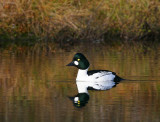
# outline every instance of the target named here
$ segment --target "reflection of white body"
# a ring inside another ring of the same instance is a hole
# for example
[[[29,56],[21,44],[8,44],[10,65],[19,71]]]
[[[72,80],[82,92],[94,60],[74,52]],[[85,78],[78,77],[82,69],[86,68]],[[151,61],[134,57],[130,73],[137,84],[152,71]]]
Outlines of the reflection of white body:
[[[78,93],[87,93],[88,95],[88,90],[87,90],[89,83],[84,81],[78,81],[77,80],[76,85],[77,83]]]
[[[95,81],[76,81],[77,86],[78,90],[78,93],[88,93],[87,88],[91,88],[97,90],[106,90],[110,89],[117,84],[113,81],[108,81],[110,80],[106,81],[99,82]]]

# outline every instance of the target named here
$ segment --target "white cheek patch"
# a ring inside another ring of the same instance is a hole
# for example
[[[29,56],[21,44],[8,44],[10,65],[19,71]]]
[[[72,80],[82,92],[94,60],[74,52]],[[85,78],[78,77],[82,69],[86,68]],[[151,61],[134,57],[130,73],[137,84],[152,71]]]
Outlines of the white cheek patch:
[[[78,102],[79,100],[78,96],[77,98],[76,96],[74,99],[74,102]]]
[[[77,65],[80,63],[78,61],[74,61],[74,64]]]

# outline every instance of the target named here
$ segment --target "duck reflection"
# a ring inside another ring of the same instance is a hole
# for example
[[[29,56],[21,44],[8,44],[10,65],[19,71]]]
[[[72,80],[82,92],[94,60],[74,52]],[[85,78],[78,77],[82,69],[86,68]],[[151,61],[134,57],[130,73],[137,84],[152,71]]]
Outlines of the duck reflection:
[[[79,108],[83,107],[88,103],[89,99],[89,94],[88,90],[98,90],[96,91],[101,90],[108,90],[116,86],[119,82],[111,81],[95,82],[78,81],[77,81],[76,81],[78,92],[78,94],[76,96],[72,97],[69,98],[73,101],[73,104],[74,106]]]
[[[84,107],[88,102],[89,100],[89,94],[85,93],[78,93],[76,96],[72,97],[69,98],[73,101],[73,105],[78,108]]]

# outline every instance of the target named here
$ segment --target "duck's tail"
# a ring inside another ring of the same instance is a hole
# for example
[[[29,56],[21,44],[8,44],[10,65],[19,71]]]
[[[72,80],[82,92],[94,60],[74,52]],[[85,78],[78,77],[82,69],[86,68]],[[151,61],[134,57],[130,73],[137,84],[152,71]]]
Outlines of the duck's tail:
[[[123,80],[126,80],[116,75],[114,79],[114,82],[118,83]]]

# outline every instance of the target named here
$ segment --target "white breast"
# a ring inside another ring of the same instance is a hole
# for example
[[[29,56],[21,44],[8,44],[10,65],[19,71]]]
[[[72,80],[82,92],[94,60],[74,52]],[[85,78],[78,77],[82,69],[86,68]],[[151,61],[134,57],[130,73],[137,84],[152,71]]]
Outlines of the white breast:
[[[78,72],[77,76],[76,81],[89,81],[89,76],[87,74],[88,69],[83,70],[79,69]]]

